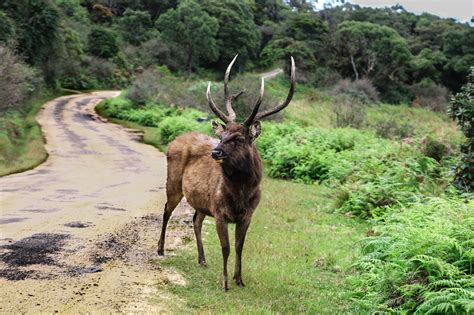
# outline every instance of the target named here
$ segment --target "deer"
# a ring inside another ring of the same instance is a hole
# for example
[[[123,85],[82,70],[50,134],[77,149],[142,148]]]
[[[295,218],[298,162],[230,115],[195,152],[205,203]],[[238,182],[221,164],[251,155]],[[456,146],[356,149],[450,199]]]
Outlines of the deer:
[[[236,114],[232,105],[233,101],[243,93],[231,94],[228,86],[230,73],[237,56],[237,54],[228,66],[224,76],[224,101],[227,114],[220,110],[211,96],[211,82],[208,83],[206,95],[208,104],[213,112],[223,123],[212,121],[212,127],[217,139],[196,132],[192,132],[179,136],[169,144],[167,152],[167,176],[166,191],[167,201],[164,208],[161,233],[158,245],[158,255],[163,256],[164,252],[166,228],[172,213],[184,196],[189,204],[195,211],[192,221],[197,245],[198,263],[202,266],[207,266],[202,241],[201,233],[203,222],[206,216],[214,217],[223,257],[223,288],[226,292],[229,288],[227,263],[230,251],[228,224],[235,224],[235,250],[236,254],[234,274],[233,278],[238,286],[244,287],[242,276],[242,255],[245,238],[254,212],[260,202],[261,194],[260,184],[263,170],[262,162],[254,142],[261,133],[261,120],[282,110],[289,105],[294,93],[296,81],[294,60],[291,56],[290,88],[286,99],[274,108],[258,112],[263,99],[265,80],[261,78],[260,92],[256,100],[251,113],[242,123],[236,122]]]

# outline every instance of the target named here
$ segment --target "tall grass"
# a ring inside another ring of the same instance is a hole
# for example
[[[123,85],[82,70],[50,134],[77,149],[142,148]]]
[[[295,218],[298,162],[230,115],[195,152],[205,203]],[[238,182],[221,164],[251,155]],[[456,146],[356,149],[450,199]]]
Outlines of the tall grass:
[[[36,120],[36,116],[44,103],[49,100],[59,95],[46,95],[34,98],[25,107],[30,109],[25,113],[27,114],[12,110],[2,114],[0,118],[0,176],[24,171],[32,168],[40,164],[46,160],[48,156],[44,146],[45,142],[39,125]]]

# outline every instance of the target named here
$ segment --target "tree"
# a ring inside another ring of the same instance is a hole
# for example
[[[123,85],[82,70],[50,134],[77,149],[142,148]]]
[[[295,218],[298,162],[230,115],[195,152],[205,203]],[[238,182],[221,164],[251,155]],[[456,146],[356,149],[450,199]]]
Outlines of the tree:
[[[88,50],[92,55],[103,58],[108,59],[113,57],[120,51],[117,45],[116,34],[110,30],[105,28],[99,27],[95,27],[90,33],[88,37]]]
[[[2,8],[15,23],[17,46],[19,53],[25,57],[25,61],[30,64],[39,67],[45,75],[46,81],[50,83],[54,81],[55,73],[55,68],[50,66],[60,57],[62,44],[60,35],[62,19],[59,11],[54,3],[49,0],[37,0],[33,1],[25,0],[19,0],[17,1],[5,1]]]
[[[353,76],[356,80],[362,77],[370,78],[383,94],[393,89],[393,84],[402,83],[407,70],[407,65],[412,58],[406,42],[396,31],[388,27],[366,22],[349,21],[341,23],[336,31],[335,38],[336,51],[338,56],[338,68],[347,75],[352,71]],[[396,99],[391,99],[391,101],[401,101]]]
[[[13,22],[4,12],[0,10],[0,42],[7,42],[7,43],[13,39],[15,35],[15,26]]]
[[[474,65],[474,28],[468,28],[468,29],[461,31],[452,30],[445,33],[444,38],[443,52],[448,61],[444,68],[443,79],[443,83],[454,91],[458,91],[462,85],[466,83],[466,78],[470,71],[470,67]]]
[[[123,39],[133,45],[137,46],[151,38],[152,34],[151,30],[153,25],[150,14],[145,11],[127,9],[119,20],[118,23]]]
[[[225,69],[232,58],[239,53],[239,58],[236,65],[236,69],[242,67],[248,60],[257,58],[260,51],[260,41],[261,35],[257,26],[254,22],[254,18],[251,7],[243,0],[202,0],[202,8],[211,16],[217,18],[219,26],[217,36],[217,42],[219,53],[219,58],[217,62],[218,68]]]
[[[175,54],[179,57],[180,53],[184,57],[187,71],[190,73],[194,67],[200,65],[204,62],[213,62],[218,58],[219,53],[215,37],[218,30],[218,24],[217,19],[209,16],[200,6],[195,0],[185,0],[179,4],[176,9],[171,9],[160,16],[155,24],[165,40],[172,45],[176,46]]]
[[[469,75],[467,84],[462,87],[460,92],[451,99],[450,106],[448,113],[453,120],[456,120],[467,139],[466,143],[461,146],[462,157],[456,169],[455,180],[455,185],[463,190],[474,192],[474,67],[471,67],[471,71]]]

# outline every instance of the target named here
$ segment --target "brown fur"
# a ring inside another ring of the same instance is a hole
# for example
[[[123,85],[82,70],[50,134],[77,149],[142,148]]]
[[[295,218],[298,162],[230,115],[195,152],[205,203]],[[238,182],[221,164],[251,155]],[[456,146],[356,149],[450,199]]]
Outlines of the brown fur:
[[[238,285],[243,286],[241,275],[241,255],[246,232],[253,213],[260,200],[260,183],[262,176],[262,165],[259,155],[250,135],[247,127],[230,122],[222,133],[223,142],[195,132],[182,135],[169,144],[167,156],[168,166],[167,191],[167,203],[164,210],[163,227],[159,245],[159,255],[164,253],[165,232],[168,219],[184,195],[188,203],[196,210],[193,220],[198,248],[199,262],[202,266],[206,264],[201,237],[202,222],[205,216],[211,216],[215,218],[217,231],[221,242],[224,259],[224,288],[228,289],[227,278],[227,259],[230,249],[227,228],[227,223],[236,223],[236,265],[234,277]],[[214,160],[211,156],[211,151],[215,148],[222,148],[229,156],[221,162]]]

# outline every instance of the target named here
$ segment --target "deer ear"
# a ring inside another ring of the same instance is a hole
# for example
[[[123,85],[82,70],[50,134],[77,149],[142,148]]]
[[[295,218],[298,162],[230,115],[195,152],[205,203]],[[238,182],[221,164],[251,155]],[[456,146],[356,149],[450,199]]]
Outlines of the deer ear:
[[[215,134],[220,137],[225,130],[225,125],[223,125],[215,121],[212,121],[212,127],[214,131]]]
[[[255,121],[249,128],[249,135],[251,139],[252,142],[260,135],[261,131],[261,125],[260,121]]]

